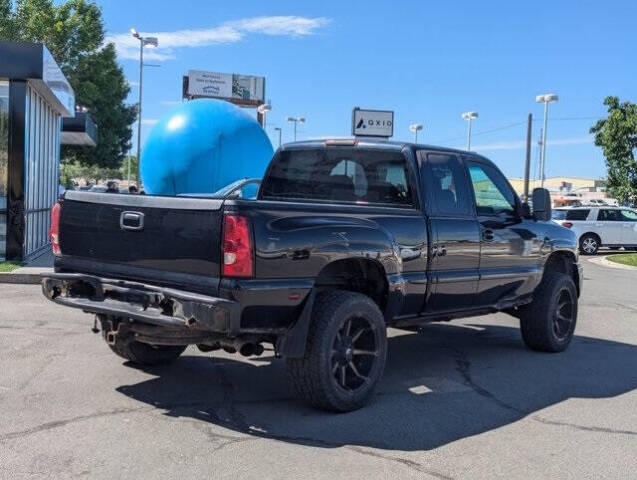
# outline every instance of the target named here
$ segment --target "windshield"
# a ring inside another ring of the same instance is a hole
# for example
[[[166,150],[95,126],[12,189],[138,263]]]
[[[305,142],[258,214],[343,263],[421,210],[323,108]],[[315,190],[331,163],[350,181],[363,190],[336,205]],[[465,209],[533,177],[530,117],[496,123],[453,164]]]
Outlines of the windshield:
[[[241,179],[227,185],[216,191],[212,194],[212,196],[217,197],[223,197],[239,186],[244,182],[247,180],[245,179]]]

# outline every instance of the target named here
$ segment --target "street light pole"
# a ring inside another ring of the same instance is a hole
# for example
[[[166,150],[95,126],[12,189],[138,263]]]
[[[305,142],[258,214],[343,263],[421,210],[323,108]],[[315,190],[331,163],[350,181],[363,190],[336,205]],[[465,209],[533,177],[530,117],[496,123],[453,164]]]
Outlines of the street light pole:
[[[278,147],[281,147],[282,133],[282,128],[280,127],[275,127],[274,130],[277,131],[278,131]]]
[[[158,39],[155,37],[143,37],[133,28],[130,29],[131,33],[133,37],[139,40],[140,44],[139,80],[138,111],[138,121],[137,144],[137,157],[136,180],[136,184],[139,190],[141,190],[140,179],[141,132],[142,130],[142,97],[143,63],[143,50],[145,46],[154,47],[158,47]],[[128,181],[130,185],[130,158],[129,161],[129,166]]]
[[[267,103],[260,104],[257,108],[257,114],[258,120],[264,130],[266,127],[266,114],[270,112],[272,108],[269,100]]]
[[[536,102],[544,104],[543,130],[542,135],[541,163],[540,161],[541,188],[544,188],[545,176],[546,135],[547,131],[548,111],[548,104],[552,102],[557,102],[559,97],[555,94],[544,94],[536,96]]]
[[[286,117],[286,121],[294,123],[294,141],[298,140],[297,139],[297,123],[303,123],[306,121],[305,117]]]
[[[423,129],[423,125],[421,124],[412,124],[410,125],[409,126],[409,130],[414,133],[414,143],[418,143],[418,131],[419,131]]]
[[[471,112],[466,112],[462,114],[462,118],[468,121],[468,126],[467,147],[467,151],[470,151],[471,143],[471,134],[472,120],[478,118],[478,112],[474,111],[469,111]]]
[[[136,179],[136,186],[138,187],[138,191],[141,191],[140,178],[140,161],[141,141],[142,119],[142,100],[143,58],[143,54],[144,42],[140,38],[140,51],[139,74],[139,83],[138,106],[138,121],[137,144],[137,156]]]

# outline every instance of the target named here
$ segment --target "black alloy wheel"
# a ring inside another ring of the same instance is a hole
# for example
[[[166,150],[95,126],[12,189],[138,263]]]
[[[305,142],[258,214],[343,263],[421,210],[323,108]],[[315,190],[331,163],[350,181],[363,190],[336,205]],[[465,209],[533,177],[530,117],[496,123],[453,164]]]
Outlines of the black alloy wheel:
[[[567,338],[571,331],[571,327],[575,319],[574,314],[575,309],[574,306],[576,303],[572,297],[572,292],[568,287],[563,287],[559,294],[557,305],[553,321],[553,331],[556,337],[559,341],[563,341]]]
[[[302,358],[286,358],[289,381],[294,393],[317,408],[339,412],[347,412],[360,408],[370,401],[381,378],[385,365],[387,348],[386,327],[384,317],[377,304],[369,297],[360,293],[340,290],[319,292],[314,303],[305,351]]]
[[[379,355],[379,342],[376,333],[366,318],[352,317],[344,320],[333,341],[331,355],[331,371],[335,381],[340,388],[351,391],[361,388],[368,380]]]

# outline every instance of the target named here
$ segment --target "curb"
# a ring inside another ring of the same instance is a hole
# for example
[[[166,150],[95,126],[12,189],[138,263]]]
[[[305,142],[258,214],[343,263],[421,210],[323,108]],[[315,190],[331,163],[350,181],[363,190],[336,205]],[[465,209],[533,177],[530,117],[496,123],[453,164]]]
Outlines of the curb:
[[[588,261],[597,265],[612,268],[627,270],[637,270],[637,267],[628,265],[621,264],[616,262],[609,261],[606,256],[601,256],[597,257],[593,257],[588,259]]]
[[[38,273],[12,273],[9,272],[5,273],[0,273],[0,284],[40,284],[41,280],[41,275]]]

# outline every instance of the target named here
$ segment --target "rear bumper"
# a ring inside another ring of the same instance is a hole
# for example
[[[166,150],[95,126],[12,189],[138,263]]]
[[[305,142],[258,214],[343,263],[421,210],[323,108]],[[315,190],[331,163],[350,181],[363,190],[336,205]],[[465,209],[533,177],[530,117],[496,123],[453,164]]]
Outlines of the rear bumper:
[[[238,303],[230,300],[134,282],[104,278],[89,275],[73,273],[54,273],[42,275],[42,287],[44,295],[49,299],[61,305],[80,309],[86,312],[130,318],[148,324],[172,328],[186,328],[198,331],[233,336],[240,331],[240,308]]]

